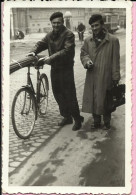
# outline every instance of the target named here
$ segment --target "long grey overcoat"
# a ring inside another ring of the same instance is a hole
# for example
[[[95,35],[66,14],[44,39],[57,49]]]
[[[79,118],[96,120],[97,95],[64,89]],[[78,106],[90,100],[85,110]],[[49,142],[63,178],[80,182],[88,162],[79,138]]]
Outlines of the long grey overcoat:
[[[112,80],[119,80],[120,78],[120,52],[119,39],[114,36],[106,32],[106,36],[97,48],[96,47],[93,37],[91,36],[85,39],[84,43],[81,49],[81,61],[84,67],[87,62],[87,61],[91,59],[94,64],[94,68],[91,72],[91,70],[87,70],[83,97],[82,111],[84,112],[97,114],[101,115],[105,113],[104,110],[104,102],[107,89],[110,89],[112,86]]]

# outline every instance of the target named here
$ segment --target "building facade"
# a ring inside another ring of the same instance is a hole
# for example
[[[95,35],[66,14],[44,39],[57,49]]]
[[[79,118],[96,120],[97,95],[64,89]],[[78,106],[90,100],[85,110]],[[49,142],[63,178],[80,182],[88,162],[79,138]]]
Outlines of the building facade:
[[[118,23],[121,27],[125,26],[126,15],[125,10],[126,9],[116,8],[112,9],[112,8],[66,8],[12,8],[11,11],[10,16],[11,14],[10,21],[10,32],[11,38],[15,38],[14,37],[18,30],[20,30],[24,32],[24,34],[33,33],[47,32],[51,30],[51,23],[49,19],[52,13],[57,11],[61,11],[63,13],[64,17],[65,24],[66,26],[66,20],[69,16],[70,26],[71,31],[75,31],[78,25],[78,24],[82,22],[86,27],[88,31],[89,27],[88,21],[91,15],[95,13],[102,13],[100,14],[110,13],[117,14],[118,16]],[[71,13],[68,16],[67,13]]]

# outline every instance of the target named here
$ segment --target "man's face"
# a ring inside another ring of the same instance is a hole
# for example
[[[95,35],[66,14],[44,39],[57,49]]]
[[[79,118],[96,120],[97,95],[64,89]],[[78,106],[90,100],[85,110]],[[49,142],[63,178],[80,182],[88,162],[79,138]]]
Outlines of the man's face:
[[[53,31],[57,32],[60,31],[61,27],[62,29],[63,23],[63,18],[59,17],[60,18],[55,18],[51,21],[53,29]]]
[[[100,21],[97,21],[93,23],[92,22],[91,27],[93,34],[97,35],[101,32],[103,28],[103,24],[100,23]]]

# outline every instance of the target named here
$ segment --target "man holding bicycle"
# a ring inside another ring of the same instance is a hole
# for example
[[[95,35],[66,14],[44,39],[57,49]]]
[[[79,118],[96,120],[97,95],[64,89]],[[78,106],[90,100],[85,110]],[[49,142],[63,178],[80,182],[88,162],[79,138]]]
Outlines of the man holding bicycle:
[[[83,121],[84,119],[80,114],[79,108],[77,100],[76,93],[74,78],[73,65],[74,67],[75,45],[75,38],[73,33],[64,26],[64,22],[63,15],[61,12],[56,12],[51,15],[50,19],[52,26],[53,30],[46,35],[41,41],[37,42],[37,43],[33,49],[28,55],[36,55],[44,50],[48,49],[49,53],[49,58],[44,58],[44,63],[52,65],[51,66],[51,80],[53,93],[57,103],[58,103],[59,107],[60,113],[64,118],[58,124],[59,126],[63,126],[67,124],[72,124],[74,118],[75,122],[75,123],[72,129],[73,130],[75,131],[80,129]],[[42,60],[41,63],[43,62]]]

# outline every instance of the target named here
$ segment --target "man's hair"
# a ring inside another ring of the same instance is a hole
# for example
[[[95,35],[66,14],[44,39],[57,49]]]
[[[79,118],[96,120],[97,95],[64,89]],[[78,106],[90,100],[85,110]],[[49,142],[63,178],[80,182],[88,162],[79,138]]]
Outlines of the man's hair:
[[[100,25],[101,23],[103,26],[104,22],[102,15],[98,14],[94,14],[90,17],[89,22],[90,26],[91,24],[97,21],[100,21]]]
[[[56,18],[60,18],[61,17],[63,21],[63,13],[61,12],[54,12],[50,17],[50,21],[51,21]]]

